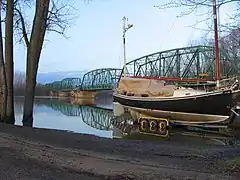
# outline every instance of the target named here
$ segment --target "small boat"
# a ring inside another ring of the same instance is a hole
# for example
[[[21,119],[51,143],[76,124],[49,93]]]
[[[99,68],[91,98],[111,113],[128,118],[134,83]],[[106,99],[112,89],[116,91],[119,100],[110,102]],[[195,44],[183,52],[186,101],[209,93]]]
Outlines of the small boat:
[[[201,90],[187,89],[181,88],[169,85],[165,85],[165,83],[160,82],[161,76],[158,80],[154,79],[150,79],[146,77],[138,78],[125,77],[121,78],[117,89],[113,94],[113,100],[123,105],[129,110],[133,117],[137,117],[141,113],[149,116],[163,118],[169,118],[169,122],[187,125],[196,124],[206,124],[223,122],[230,119],[231,109],[236,105],[237,101],[240,101],[240,94],[239,83],[237,78],[230,87],[228,86],[221,89],[220,82],[220,66],[219,53],[217,29],[216,23],[215,25],[215,42],[216,75],[215,80],[217,85],[216,89],[209,92]],[[215,23],[218,21],[214,18]],[[216,15],[215,10],[213,15]],[[124,68],[126,68],[125,64]]]
[[[195,124],[216,123],[224,121],[228,119],[230,114],[231,109],[236,103],[240,98],[240,89],[229,88],[225,89],[208,92],[200,91],[192,89],[182,88],[178,88],[173,91],[172,95],[162,96],[158,96],[142,97],[139,95],[137,96],[133,93],[125,94],[127,93],[120,93],[117,91],[113,93],[113,100],[121,104],[130,110],[131,114],[136,117],[137,113],[148,115],[154,117],[165,118],[169,118],[173,122],[187,124]],[[137,82],[136,78],[134,81]],[[150,91],[150,89],[147,90]]]

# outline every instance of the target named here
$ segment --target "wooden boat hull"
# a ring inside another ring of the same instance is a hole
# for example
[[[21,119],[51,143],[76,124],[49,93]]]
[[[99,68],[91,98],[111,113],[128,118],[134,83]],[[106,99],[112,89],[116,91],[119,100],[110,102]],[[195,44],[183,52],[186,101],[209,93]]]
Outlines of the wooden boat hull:
[[[230,110],[234,105],[236,101],[239,101],[240,94],[240,90],[232,91],[223,91],[207,93],[198,95],[181,97],[139,97],[129,96],[117,94],[113,93],[113,99],[119,103],[123,105],[129,109],[133,112],[140,113],[155,117],[165,118],[169,118],[172,123],[195,124],[212,123],[216,123],[224,121],[228,119],[230,114]]]

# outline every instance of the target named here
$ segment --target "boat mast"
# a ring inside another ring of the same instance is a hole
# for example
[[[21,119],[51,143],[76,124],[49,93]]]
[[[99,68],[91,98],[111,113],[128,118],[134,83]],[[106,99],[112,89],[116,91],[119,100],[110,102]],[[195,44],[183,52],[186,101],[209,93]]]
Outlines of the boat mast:
[[[215,48],[215,59],[216,63],[215,67],[216,65],[215,72],[215,78],[217,83],[217,87],[219,87],[220,83],[220,65],[219,50],[218,30],[217,15],[217,9],[216,0],[213,0],[213,12],[214,28],[214,32]]]
[[[124,63],[123,76],[126,77],[126,43],[125,40],[126,42],[125,37],[126,29],[125,31],[126,27],[126,18],[124,15],[123,20],[123,49],[124,59]]]
[[[126,24],[126,20],[127,22],[128,20],[124,15],[123,20],[123,47],[124,59],[124,63],[123,76],[126,77],[126,70],[127,72],[126,65],[126,37],[125,35],[127,31],[128,30],[133,27],[133,24]]]

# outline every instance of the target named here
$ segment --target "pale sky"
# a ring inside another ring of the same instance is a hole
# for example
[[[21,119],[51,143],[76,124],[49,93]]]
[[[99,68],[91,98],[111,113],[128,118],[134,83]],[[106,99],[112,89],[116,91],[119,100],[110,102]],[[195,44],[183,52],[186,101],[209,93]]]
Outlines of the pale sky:
[[[154,6],[169,1],[167,0],[93,0],[88,5],[79,0],[75,6],[78,11],[78,16],[74,22],[74,26],[68,29],[67,33],[68,39],[66,39],[57,34],[53,33],[47,35],[48,42],[45,42],[40,61],[39,72],[71,71],[92,70],[98,68],[122,68],[123,62],[122,33],[122,19],[124,15],[129,19],[129,23],[134,24],[134,27],[127,32],[127,61],[129,61],[154,52],[186,46],[190,40],[199,39],[204,32],[198,31],[188,26],[195,24],[196,20],[202,17],[192,15],[182,18],[175,18],[184,9],[160,10]],[[15,70],[25,71],[25,51],[23,45],[15,45]],[[221,9],[221,21],[224,21],[228,13],[233,10],[229,5]]]

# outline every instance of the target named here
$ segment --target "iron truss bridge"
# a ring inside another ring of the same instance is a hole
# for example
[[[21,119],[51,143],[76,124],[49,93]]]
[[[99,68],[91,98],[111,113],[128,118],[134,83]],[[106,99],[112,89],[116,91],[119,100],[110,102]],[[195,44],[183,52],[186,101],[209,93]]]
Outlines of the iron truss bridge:
[[[111,130],[110,128],[112,121],[113,117],[113,111],[111,110],[109,110],[98,107],[85,106],[69,104],[64,102],[58,101],[51,101],[46,104],[46,105],[57,111],[58,111],[67,116],[78,116],[81,118],[78,120],[82,120],[86,124],[96,129],[101,130],[107,131]]]
[[[126,66],[127,72],[127,76],[140,77],[138,76],[147,77],[153,77],[162,79],[167,80],[179,80],[186,79],[187,82],[191,82],[191,80],[199,80],[203,75],[207,75],[207,80],[214,80],[215,74],[215,51],[213,47],[209,46],[190,46],[192,47],[187,47],[175,49],[154,53],[129,62],[128,62]],[[220,52],[220,58],[221,78],[225,78],[237,75],[240,73],[240,59],[232,58],[225,52],[222,49]]]
[[[122,69],[118,69],[108,68],[106,69],[96,69],[86,73],[87,74],[84,74],[81,85],[81,90],[102,90],[100,89],[108,90],[112,89],[116,87],[121,75]]]
[[[127,76],[138,77],[155,78],[172,81],[200,82],[202,81],[204,82],[215,79],[215,51],[213,47],[209,46],[190,46],[192,47],[187,47],[163,51],[144,56],[140,58],[134,60],[127,63],[126,67],[127,71]],[[86,73],[83,77],[81,82],[80,78],[68,78],[61,81],[57,81],[50,84],[47,84],[44,86],[51,90],[59,90],[59,91],[79,89],[80,90],[96,90],[113,89],[117,84],[122,76],[122,69],[102,68],[104,69],[96,69]],[[221,78],[227,78],[238,75],[240,74],[240,58],[233,58],[227,53],[223,50],[220,50],[220,60]],[[203,76],[208,76],[204,78]]]
[[[57,81],[43,85],[46,89],[54,91],[62,91],[81,90],[108,90],[112,89],[117,86],[118,81],[120,78],[121,73],[122,69],[110,68],[104,68],[102,69],[96,69],[85,73],[82,79],[78,78],[66,78],[61,81]]]
[[[62,90],[60,91],[70,91],[74,89],[78,89],[80,87],[81,83],[81,79],[79,78],[66,78],[60,81],[56,81],[52,83],[48,83],[44,85],[44,89],[45,88],[49,90],[56,91]]]

